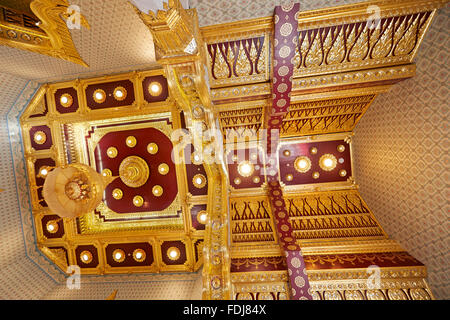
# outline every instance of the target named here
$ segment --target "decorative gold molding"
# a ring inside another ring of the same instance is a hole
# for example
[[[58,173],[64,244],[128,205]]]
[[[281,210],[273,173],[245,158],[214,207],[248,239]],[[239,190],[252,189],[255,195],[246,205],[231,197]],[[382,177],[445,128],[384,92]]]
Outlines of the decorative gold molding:
[[[37,23],[39,27],[27,25],[18,25],[5,21],[4,17],[0,13],[0,44],[6,45],[12,47],[47,55],[69,61],[88,67],[88,66],[82,59],[76,49],[66,21],[72,19],[75,15],[83,27],[89,29],[90,27],[85,17],[81,13],[77,12],[69,14],[69,2],[66,0],[50,1],[52,0],[34,0],[30,5],[31,10],[39,20]],[[22,14],[17,12],[18,15]]]

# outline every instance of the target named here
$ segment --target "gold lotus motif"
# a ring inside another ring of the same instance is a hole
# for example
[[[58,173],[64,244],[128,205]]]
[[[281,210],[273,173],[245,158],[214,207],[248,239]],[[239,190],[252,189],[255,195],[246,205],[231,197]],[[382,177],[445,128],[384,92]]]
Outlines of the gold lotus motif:
[[[129,156],[124,159],[121,163],[119,167],[119,175],[124,184],[130,187],[136,188],[140,187],[146,183],[149,177],[150,172],[146,161],[140,157],[136,156]]]

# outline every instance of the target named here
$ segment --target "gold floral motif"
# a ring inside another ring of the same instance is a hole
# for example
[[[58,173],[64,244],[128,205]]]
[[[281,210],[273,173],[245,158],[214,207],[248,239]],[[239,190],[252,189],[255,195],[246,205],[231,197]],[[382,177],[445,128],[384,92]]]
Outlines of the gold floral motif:
[[[327,171],[331,171],[335,168],[337,164],[337,160],[335,156],[332,154],[325,154],[321,156],[319,160],[319,165],[322,170]]]
[[[144,201],[143,197],[142,197],[138,195],[133,198],[133,205],[137,207],[141,207],[143,205]]]
[[[147,163],[145,160],[138,156],[128,156],[120,162],[119,171],[119,176],[123,183],[130,187],[134,188],[138,188],[144,185],[148,180],[150,173]]]
[[[294,166],[295,170],[301,173],[305,173],[308,172],[311,168],[311,160],[306,156],[299,156],[301,157],[297,157],[294,162]]]
[[[118,151],[117,148],[113,147],[109,147],[107,150],[107,156],[110,158],[114,158],[118,155]]]

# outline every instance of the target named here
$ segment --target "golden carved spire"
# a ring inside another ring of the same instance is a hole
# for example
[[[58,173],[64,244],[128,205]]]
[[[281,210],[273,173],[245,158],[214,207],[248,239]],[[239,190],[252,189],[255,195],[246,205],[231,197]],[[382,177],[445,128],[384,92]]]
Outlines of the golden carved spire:
[[[157,10],[156,13],[150,10],[147,14],[143,12],[130,2],[137,14],[150,30],[153,36],[156,48],[161,58],[171,57],[188,54],[194,54],[198,52],[199,38],[199,31],[197,18],[195,9],[184,9],[179,0],[170,0],[163,3],[164,10]]]

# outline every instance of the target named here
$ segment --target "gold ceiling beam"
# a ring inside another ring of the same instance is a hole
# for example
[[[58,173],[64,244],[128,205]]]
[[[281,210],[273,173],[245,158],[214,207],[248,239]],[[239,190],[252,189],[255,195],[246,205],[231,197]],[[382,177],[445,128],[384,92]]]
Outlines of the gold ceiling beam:
[[[88,66],[81,58],[73,42],[67,21],[74,21],[79,20],[81,26],[89,29],[90,27],[86,19],[82,14],[71,9],[67,0],[35,0],[31,2],[30,7],[35,17],[4,7],[0,7],[0,45],[5,45],[11,47],[34,52],[58,58],[79,64],[88,68]]]

